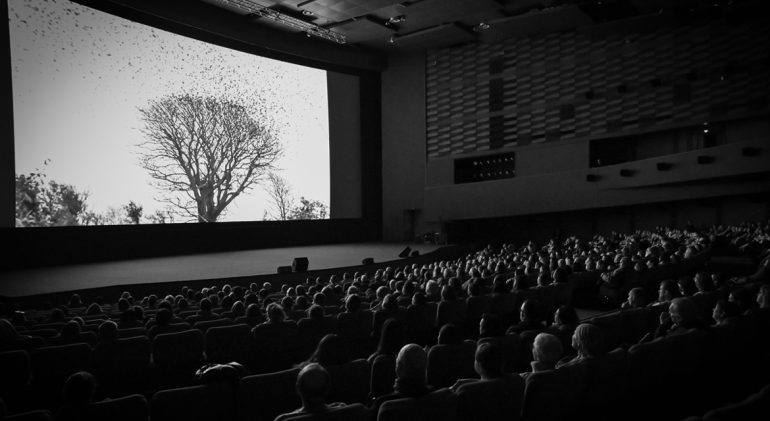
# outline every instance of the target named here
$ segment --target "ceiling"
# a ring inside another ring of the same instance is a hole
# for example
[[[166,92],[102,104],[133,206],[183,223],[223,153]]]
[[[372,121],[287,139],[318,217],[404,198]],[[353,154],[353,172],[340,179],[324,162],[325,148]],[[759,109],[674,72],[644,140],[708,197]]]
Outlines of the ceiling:
[[[320,35],[327,34],[329,42],[334,43],[344,37],[344,47],[374,51],[400,51],[423,50],[473,42],[494,42],[502,39],[578,29],[597,32],[639,30],[661,21],[681,20],[696,15],[722,13],[734,7],[752,2],[752,0],[531,0],[257,0],[198,0],[230,11],[252,21],[254,25],[261,25],[296,34]]]

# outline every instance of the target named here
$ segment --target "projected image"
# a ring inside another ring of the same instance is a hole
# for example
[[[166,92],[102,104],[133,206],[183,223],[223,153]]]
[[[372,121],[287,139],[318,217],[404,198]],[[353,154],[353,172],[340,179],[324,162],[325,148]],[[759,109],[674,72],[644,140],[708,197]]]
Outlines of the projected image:
[[[307,219],[329,218],[329,150],[326,72],[231,50],[129,21],[64,0],[9,0],[16,172],[16,227],[46,226],[140,224]]]

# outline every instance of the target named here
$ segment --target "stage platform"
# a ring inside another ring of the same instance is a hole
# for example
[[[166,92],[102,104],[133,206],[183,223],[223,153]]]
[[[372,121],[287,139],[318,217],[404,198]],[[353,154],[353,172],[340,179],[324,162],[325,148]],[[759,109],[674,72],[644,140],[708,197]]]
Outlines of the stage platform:
[[[394,265],[404,264],[412,259],[399,259],[398,254],[407,246],[422,256],[435,251],[444,246],[428,244],[385,243],[354,243],[265,249],[132,260],[8,271],[0,274],[0,297],[14,298],[120,286],[151,284],[270,275],[276,275],[277,267],[291,265],[294,257],[307,257],[309,261],[308,271],[360,266],[364,258],[373,258],[376,265],[392,261]]]

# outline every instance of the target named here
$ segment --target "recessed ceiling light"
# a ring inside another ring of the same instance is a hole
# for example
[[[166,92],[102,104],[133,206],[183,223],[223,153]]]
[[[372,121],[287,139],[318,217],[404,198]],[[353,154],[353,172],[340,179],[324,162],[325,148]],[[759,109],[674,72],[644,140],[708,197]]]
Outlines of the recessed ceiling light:
[[[302,10],[302,14],[305,16],[312,16],[315,14],[311,11],[307,10]]]
[[[490,26],[488,23],[484,22],[481,22],[473,28],[476,31],[481,31],[486,30],[490,28]]]

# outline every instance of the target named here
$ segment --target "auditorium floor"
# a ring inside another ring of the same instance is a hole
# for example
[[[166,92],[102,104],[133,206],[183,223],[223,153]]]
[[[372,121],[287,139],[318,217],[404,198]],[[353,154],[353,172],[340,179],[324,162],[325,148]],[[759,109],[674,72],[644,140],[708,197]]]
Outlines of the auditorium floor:
[[[421,255],[439,249],[439,245],[395,243],[355,243],[266,249],[144,259],[10,271],[0,274],[0,296],[19,297],[109,286],[144,284],[174,281],[187,281],[205,279],[274,274],[278,266],[291,265],[293,257],[308,257],[310,270],[338,268],[360,265],[363,258],[372,257],[376,263],[399,260],[398,255],[406,246],[418,251]]]

